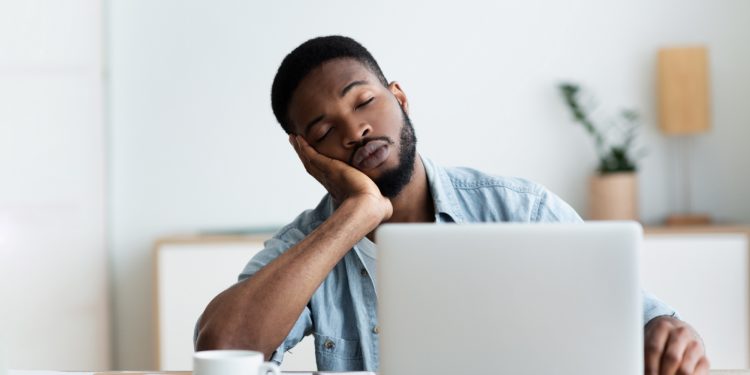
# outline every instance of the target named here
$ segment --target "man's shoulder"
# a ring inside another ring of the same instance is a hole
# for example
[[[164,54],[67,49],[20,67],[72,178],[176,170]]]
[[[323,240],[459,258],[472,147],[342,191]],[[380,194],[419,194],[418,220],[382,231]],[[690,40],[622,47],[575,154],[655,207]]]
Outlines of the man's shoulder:
[[[434,162],[427,158],[423,158],[423,160],[433,187],[454,191],[461,195],[461,192],[476,193],[479,191],[483,193],[494,193],[504,195],[514,195],[519,194],[524,195],[543,196],[547,191],[546,187],[532,181],[522,178],[496,175],[487,173],[474,168],[466,167],[444,167]]]
[[[541,184],[524,178],[495,175],[484,172],[474,168],[464,167],[442,167],[428,161],[430,172],[435,180],[433,189],[440,191],[438,199],[442,200],[441,206],[452,210],[459,216],[468,221],[482,222],[493,221],[579,221],[580,219],[572,208]],[[454,200],[454,204],[445,202]]]
[[[331,216],[333,208],[331,198],[329,194],[326,194],[315,208],[306,210],[301,213],[291,222],[281,228],[273,237],[277,239],[294,239],[299,240],[298,236],[300,233],[303,237],[307,235],[324,222],[327,218]]]
[[[284,226],[280,229],[269,239],[265,241],[263,250],[254,255],[245,267],[239,277],[240,282],[249,277],[282,254],[284,252],[297,243],[301,241],[311,232],[330,216],[332,208],[332,203],[329,195],[325,195],[316,208],[307,210],[298,215],[292,222]]]
[[[519,194],[541,196],[545,194],[547,190],[543,185],[524,178],[508,176],[493,175],[473,168],[465,167],[449,167],[444,169],[450,181],[453,188],[457,190],[485,190],[508,194]]]

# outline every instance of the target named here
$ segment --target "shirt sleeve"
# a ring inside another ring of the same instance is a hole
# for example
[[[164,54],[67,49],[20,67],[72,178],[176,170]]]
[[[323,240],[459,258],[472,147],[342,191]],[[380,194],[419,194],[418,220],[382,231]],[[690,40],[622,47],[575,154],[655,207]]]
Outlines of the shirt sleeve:
[[[310,334],[312,325],[311,314],[309,307],[307,305],[288,335],[278,348],[274,352],[269,360],[274,362],[279,365],[282,363],[284,354],[298,344],[305,336]]]
[[[650,293],[642,289],[643,309],[643,318],[644,326],[653,319],[660,316],[669,316],[680,319],[679,314],[671,307]]]
[[[305,236],[303,232],[297,228],[288,226],[276,234],[271,238],[264,242],[264,249],[254,255],[244,268],[238,278],[239,283],[250,277],[282,254],[297,243],[303,240]]]

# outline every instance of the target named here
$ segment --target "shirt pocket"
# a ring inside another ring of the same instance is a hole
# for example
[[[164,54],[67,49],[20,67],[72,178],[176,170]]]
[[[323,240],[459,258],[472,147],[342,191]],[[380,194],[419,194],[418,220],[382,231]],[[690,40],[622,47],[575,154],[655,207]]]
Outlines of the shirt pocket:
[[[319,371],[355,371],[363,369],[363,356],[360,344],[359,339],[347,339],[319,334],[320,333],[313,333],[315,342],[316,357]]]

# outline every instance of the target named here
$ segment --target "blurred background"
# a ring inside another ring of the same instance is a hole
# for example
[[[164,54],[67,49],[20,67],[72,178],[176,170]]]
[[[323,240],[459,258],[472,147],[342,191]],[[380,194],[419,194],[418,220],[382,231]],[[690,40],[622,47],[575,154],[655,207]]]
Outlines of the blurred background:
[[[421,154],[445,165],[468,165],[494,174],[519,176],[543,183],[584,215],[588,208],[588,180],[599,165],[590,136],[574,122],[556,86],[563,81],[574,81],[588,88],[604,114],[631,107],[641,115],[638,141],[648,152],[638,160],[638,206],[642,223],[657,226],[680,205],[675,200],[673,142],[659,131],[657,104],[657,51],[664,46],[703,45],[710,55],[711,129],[690,141],[690,207],[711,216],[713,222],[736,225],[750,222],[750,104],[750,2],[745,0],[511,1],[326,1],[69,0],[0,1],[0,266],[2,330],[10,368],[97,369],[155,369],[158,354],[154,338],[154,242],[171,234],[268,228],[283,225],[318,202],[324,191],[302,168],[270,108],[270,85],[280,61],[298,44],[317,35],[340,34],[351,36],[366,46],[379,62],[388,80],[399,81],[407,94]],[[244,262],[230,272],[234,279]]]

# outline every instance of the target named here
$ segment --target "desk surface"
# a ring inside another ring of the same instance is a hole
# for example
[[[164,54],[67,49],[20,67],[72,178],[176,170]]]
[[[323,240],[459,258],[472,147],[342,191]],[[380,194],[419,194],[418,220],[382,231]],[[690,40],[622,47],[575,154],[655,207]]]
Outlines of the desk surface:
[[[124,371],[122,372],[98,372],[93,375],[192,375],[192,373],[188,371],[182,372],[156,372]],[[711,370],[710,375],[750,375],[750,369],[743,370]],[[300,375],[305,374],[337,374],[332,372],[301,372],[293,371],[291,372],[283,372],[283,374],[296,374]],[[372,374],[365,372],[349,372],[347,373],[337,373],[340,374]]]
[[[8,375],[192,375],[191,371],[118,371],[88,372],[82,371],[78,372],[58,371],[38,371],[16,370],[8,370]],[[356,374],[360,375],[373,374],[370,372],[315,372],[293,371],[286,371],[282,374],[298,375],[309,374],[313,375],[318,374]],[[711,370],[711,375],[750,375],[750,369],[745,370]]]

